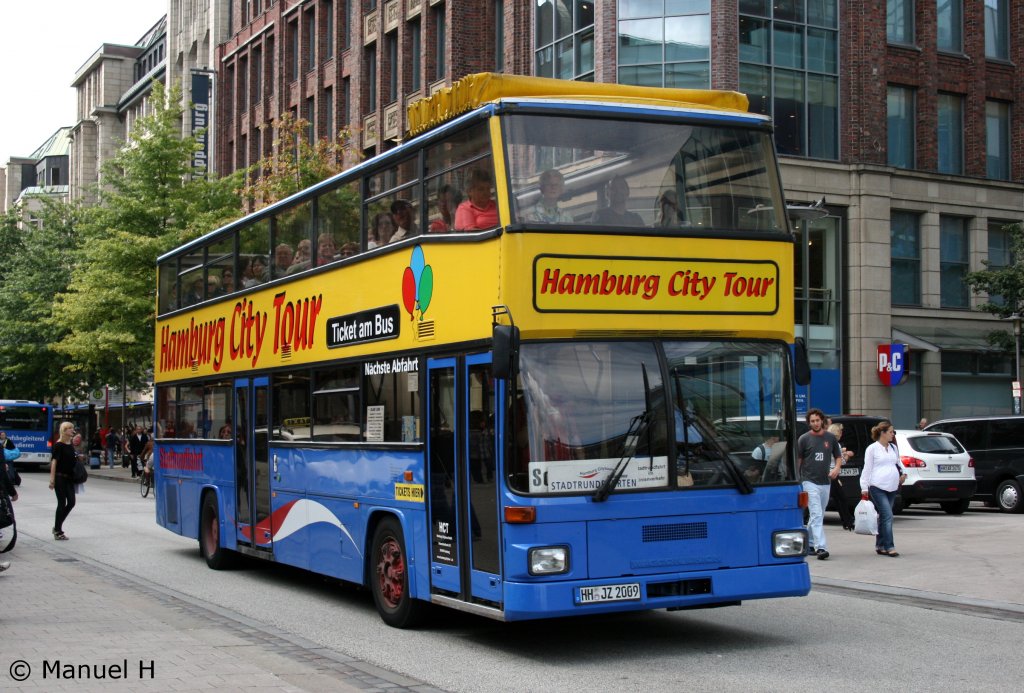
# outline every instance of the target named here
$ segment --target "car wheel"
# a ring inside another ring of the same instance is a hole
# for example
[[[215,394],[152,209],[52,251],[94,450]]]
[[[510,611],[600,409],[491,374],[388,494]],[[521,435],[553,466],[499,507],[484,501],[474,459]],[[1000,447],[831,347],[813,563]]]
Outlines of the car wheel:
[[[427,604],[411,597],[409,590],[408,557],[400,524],[393,516],[381,520],[374,533],[369,567],[371,588],[377,609],[383,621],[390,626],[398,628],[407,628],[415,626],[421,619]]]
[[[954,515],[961,515],[970,507],[970,499],[957,499],[959,500],[946,501],[940,502],[940,506],[946,513]]]
[[[1007,480],[1000,483],[996,491],[996,499],[999,509],[1004,512],[1011,513],[1019,513],[1024,512],[1024,498],[1022,498],[1022,491],[1020,486],[1015,480]]]

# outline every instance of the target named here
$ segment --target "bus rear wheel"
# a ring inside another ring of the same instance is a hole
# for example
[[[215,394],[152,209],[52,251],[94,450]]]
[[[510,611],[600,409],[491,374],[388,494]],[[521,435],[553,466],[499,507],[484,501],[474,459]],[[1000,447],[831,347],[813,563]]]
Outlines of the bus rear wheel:
[[[230,567],[232,556],[229,550],[220,546],[219,536],[220,530],[219,516],[215,494],[207,493],[203,499],[200,518],[199,539],[200,553],[210,569],[219,570]]]
[[[407,554],[401,527],[396,518],[388,517],[381,520],[374,533],[372,541],[370,575],[371,587],[378,612],[385,623],[395,628],[410,628],[421,620],[426,605],[410,597]]]

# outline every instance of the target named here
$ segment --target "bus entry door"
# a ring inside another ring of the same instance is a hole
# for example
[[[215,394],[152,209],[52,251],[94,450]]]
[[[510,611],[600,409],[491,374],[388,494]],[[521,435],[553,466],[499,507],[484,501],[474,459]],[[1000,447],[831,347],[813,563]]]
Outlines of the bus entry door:
[[[432,590],[467,601],[482,601],[497,605],[502,603],[500,556],[501,541],[497,490],[496,447],[494,433],[496,396],[488,353],[457,359],[441,359],[428,361],[427,464],[429,497]]]
[[[269,420],[268,403],[268,377],[250,379],[239,379],[235,381],[234,457],[235,462],[236,510],[237,541],[241,545],[247,545],[255,549],[272,550],[270,471],[268,457],[268,424]]]

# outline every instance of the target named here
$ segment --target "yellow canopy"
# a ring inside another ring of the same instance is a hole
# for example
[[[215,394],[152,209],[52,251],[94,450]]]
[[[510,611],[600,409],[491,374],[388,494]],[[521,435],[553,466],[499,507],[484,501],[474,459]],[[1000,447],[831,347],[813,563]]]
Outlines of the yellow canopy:
[[[720,110],[748,112],[748,98],[739,92],[715,90],[675,89],[552,79],[548,78],[490,73],[469,74],[449,87],[441,89],[429,97],[415,101],[407,106],[408,135],[415,135],[486,103],[505,97],[549,97],[582,100],[588,99],[626,103],[647,103],[677,107],[684,106]]]

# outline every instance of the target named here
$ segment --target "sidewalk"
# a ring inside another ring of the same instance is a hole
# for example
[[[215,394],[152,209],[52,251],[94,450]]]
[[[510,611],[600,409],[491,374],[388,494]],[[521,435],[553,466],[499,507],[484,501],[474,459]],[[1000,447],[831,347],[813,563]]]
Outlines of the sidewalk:
[[[325,649],[316,644],[202,603],[167,589],[64,553],[57,545],[20,535],[16,549],[1,557],[12,562],[11,568],[0,575],[0,630],[5,634],[0,664],[0,689],[5,691],[52,690],[98,691],[121,690],[344,691],[435,691],[427,685]],[[128,469],[108,471],[131,480]]]

